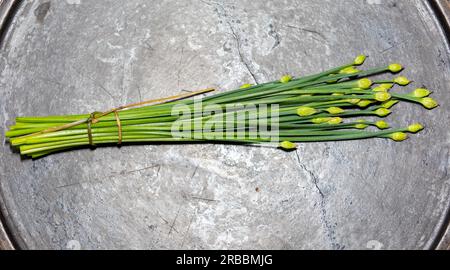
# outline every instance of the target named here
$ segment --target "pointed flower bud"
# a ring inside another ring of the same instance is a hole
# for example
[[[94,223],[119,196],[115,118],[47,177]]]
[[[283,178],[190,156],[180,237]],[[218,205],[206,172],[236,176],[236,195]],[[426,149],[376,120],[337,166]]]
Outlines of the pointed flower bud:
[[[342,123],[343,121],[343,119],[339,117],[335,117],[331,118],[328,122],[328,124],[333,125],[337,125]]]
[[[335,80],[330,80],[326,82],[329,84],[333,84],[337,82],[339,80],[333,79]],[[330,75],[327,76],[330,77],[334,76],[334,74],[330,74]]]
[[[354,60],[354,65],[358,65],[356,66],[362,65],[365,61],[367,57],[364,55],[361,55],[357,56]]]
[[[408,135],[406,133],[402,132],[397,132],[392,134],[391,133],[390,138],[393,140],[398,142],[406,140],[408,137]]]
[[[313,115],[317,113],[317,110],[311,107],[300,107],[297,109],[297,113],[299,116],[306,117],[304,116],[309,116]]]
[[[389,90],[381,86],[378,86],[374,88],[373,87],[372,91],[377,92],[386,92]]]
[[[362,100],[360,99],[349,99],[345,101],[348,102],[348,103],[356,105],[357,104]]]
[[[389,109],[391,108],[398,103],[400,102],[397,100],[390,100],[385,102],[384,102],[380,105],[384,108]]]
[[[427,97],[423,98],[422,97],[421,101],[420,101],[423,106],[428,109],[433,109],[437,107],[438,106],[439,106],[437,102],[434,99]]]
[[[360,71],[352,66],[350,67],[348,67],[343,69],[338,73],[343,74],[354,74],[360,72]]]
[[[403,70],[403,69],[402,65],[395,63],[394,64],[390,64],[388,67],[389,70],[393,73],[397,73]]]
[[[386,89],[387,90],[389,90],[395,85],[391,83],[384,83],[379,86],[382,87]]]
[[[385,92],[377,92],[374,97],[375,97],[375,100],[382,102],[384,102],[390,100],[392,96],[389,93]]]
[[[283,83],[287,83],[291,81],[292,80],[292,76],[288,75],[285,75],[281,77],[280,82]]]
[[[294,143],[288,141],[284,141],[280,143],[279,147],[285,150],[295,150],[297,147],[298,146]]]
[[[412,133],[416,133],[424,129],[424,128],[421,124],[417,123],[412,125],[411,124],[408,128],[408,131]]]
[[[407,79],[407,78],[403,76],[400,76],[396,78],[395,77],[394,82],[397,84],[403,86],[405,86],[411,83],[411,81]]]
[[[389,124],[387,122],[383,121],[378,121],[374,124],[380,129],[387,129],[389,128]]]
[[[423,88],[419,88],[417,89],[410,94],[412,96],[418,98],[423,98],[427,97],[432,93],[427,89]]]
[[[244,89],[249,88],[253,86],[252,84],[245,84],[241,86],[240,89]]]
[[[354,126],[356,127],[354,128],[361,129],[365,129],[369,126],[366,124],[358,124]]]
[[[311,120],[312,123],[317,124],[323,124],[328,122],[332,119],[328,117],[324,117],[326,118],[315,118]]]
[[[334,115],[343,113],[346,111],[341,108],[337,107],[331,107],[325,110],[327,111],[327,112]]]
[[[362,100],[356,104],[361,108],[365,108],[372,104],[372,101],[370,100]]]
[[[384,117],[390,114],[392,112],[389,110],[384,108],[380,108],[376,110],[375,113],[377,115],[381,117]]]
[[[371,80],[366,78],[365,78],[358,80],[358,87],[365,90],[365,89],[369,89],[372,85],[373,84]]]

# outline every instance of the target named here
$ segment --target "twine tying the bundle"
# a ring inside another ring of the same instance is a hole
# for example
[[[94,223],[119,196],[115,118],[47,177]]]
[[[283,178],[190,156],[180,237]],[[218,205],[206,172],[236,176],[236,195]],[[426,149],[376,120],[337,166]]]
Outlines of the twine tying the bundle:
[[[90,116],[87,121],[87,132],[89,141],[89,145],[94,146],[95,146],[94,142],[93,141],[92,129],[91,125],[96,123],[99,122],[98,117],[96,117],[96,113],[97,114],[103,115],[102,114],[101,112],[93,112],[95,113],[91,113]],[[122,143],[122,127],[118,111],[117,109],[113,111],[117,123],[118,131],[118,145],[121,145]]]
[[[216,90],[213,88],[207,88],[207,89],[191,92],[184,94],[158,99],[152,100],[148,100],[140,102],[130,104],[112,109],[105,112],[94,112],[90,114],[88,118],[80,120],[74,122],[59,126],[53,127],[31,134],[20,137],[24,138],[44,134],[63,130],[84,124],[87,124],[87,133],[90,146],[95,146],[92,131],[92,125],[98,123],[100,118],[114,113],[117,124],[118,130],[118,145],[121,145],[123,138],[122,131],[122,127],[119,115],[119,112],[125,110],[129,108],[152,104],[153,105],[158,105],[175,101],[211,92]]]

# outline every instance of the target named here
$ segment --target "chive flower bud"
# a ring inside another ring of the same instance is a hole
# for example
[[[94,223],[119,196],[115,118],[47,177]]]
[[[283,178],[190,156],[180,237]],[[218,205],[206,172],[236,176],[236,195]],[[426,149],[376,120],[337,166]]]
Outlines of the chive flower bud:
[[[365,108],[372,104],[372,101],[370,100],[362,100],[356,104],[361,108]]]
[[[392,96],[389,93],[385,92],[377,92],[374,97],[376,98],[374,99],[380,102],[384,102],[390,100]]]
[[[341,70],[340,71],[339,73],[342,74],[354,74],[360,72],[360,71],[352,66],[350,67],[348,67]]]
[[[348,102],[348,103],[356,105],[357,104],[362,100],[360,99],[349,99],[345,101]]]
[[[418,98],[423,98],[428,97],[431,93],[430,91],[424,88],[419,88],[417,89],[410,94],[412,96]]]
[[[328,117],[324,117],[326,118],[315,118],[311,120],[312,123],[317,124],[323,124],[328,122],[332,119]]]
[[[358,87],[365,90],[370,88],[372,85],[372,81],[369,79],[365,78],[358,80]]]
[[[365,129],[369,126],[366,124],[356,124],[355,127],[357,129]]]
[[[317,113],[317,110],[311,107],[300,107],[297,109],[297,113],[299,116],[306,117],[304,116],[309,116],[313,115]]]
[[[395,85],[391,83],[384,83],[379,86],[382,87],[386,89],[387,90],[389,90]]]
[[[393,140],[398,142],[406,140],[408,137],[408,135],[406,133],[402,132],[397,132],[392,134],[391,133],[390,138]]]
[[[291,81],[292,80],[292,76],[288,75],[285,75],[281,77],[280,82],[283,83],[287,83]]]
[[[397,73],[403,70],[403,69],[402,65],[395,63],[394,64],[390,64],[388,67],[389,71],[391,71],[393,73]]]
[[[394,82],[397,84],[401,86],[405,86],[411,83],[411,81],[407,79],[407,78],[403,76],[400,76],[396,78],[395,77]]]
[[[291,150],[295,150],[297,147],[298,146],[294,143],[288,141],[284,141],[280,143],[279,147],[283,149],[288,151]]]
[[[337,80],[330,80],[326,82],[329,84],[333,84],[339,81]],[[330,77],[334,76],[334,74],[330,74],[330,75],[327,76]]]
[[[249,88],[253,86],[252,84],[245,84],[241,86],[240,89],[244,89]]]
[[[384,117],[390,114],[392,112],[388,109],[384,108],[380,108],[376,110],[375,113],[377,115],[381,117]]]
[[[411,124],[408,128],[408,131],[412,133],[416,133],[424,129],[424,128],[421,124],[417,123],[412,125]]]
[[[372,91],[377,92],[386,92],[390,89],[385,89],[387,88],[380,86],[376,86],[378,87],[373,88]]]
[[[437,102],[434,99],[427,97],[423,98],[422,98],[420,102],[424,107],[431,110],[432,109],[437,108],[435,107],[439,106]]]
[[[376,128],[383,129],[387,129],[389,128],[389,124],[387,122],[383,121],[378,121],[374,124],[378,127]]]
[[[334,115],[343,113],[344,112],[346,111],[341,108],[337,107],[331,107],[326,110],[329,113]]]
[[[365,61],[367,57],[364,55],[361,55],[357,56],[354,60],[354,65],[358,66],[363,64]]]
[[[384,108],[389,109],[391,108],[399,102],[398,100],[391,100],[384,102],[380,105]]]
[[[343,121],[343,119],[339,117],[334,117],[330,119],[327,123],[331,125],[337,125],[342,123]]]

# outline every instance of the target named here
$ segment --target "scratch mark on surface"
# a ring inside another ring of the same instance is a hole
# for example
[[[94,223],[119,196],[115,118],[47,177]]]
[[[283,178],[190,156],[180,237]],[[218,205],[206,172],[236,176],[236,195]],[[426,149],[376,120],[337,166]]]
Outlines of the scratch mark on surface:
[[[161,220],[163,221],[165,225],[169,225],[169,221],[168,221],[164,218],[161,216],[159,212],[156,212],[156,213]],[[174,226],[173,228],[170,229],[172,230],[178,233],[178,232]]]
[[[191,175],[190,180],[192,180],[196,174],[199,167],[199,165],[197,165],[194,170],[193,174]]]
[[[182,249],[184,246],[187,236],[189,232],[195,216],[196,216],[197,212],[197,208],[198,209],[197,207],[194,211],[194,212],[191,217],[189,223],[185,232],[183,236],[183,237],[180,248]]]
[[[303,32],[309,33],[312,34],[312,38],[316,40],[317,41],[328,41],[325,35],[316,30],[305,28],[297,26],[291,25],[286,25],[286,27],[302,31]],[[320,37],[321,40],[318,39],[314,36],[316,36]]]
[[[78,69],[75,68],[75,70],[80,77],[85,77],[87,78],[100,88],[106,94],[110,97],[111,97],[111,99],[115,100],[115,96],[109,91],[107,90],[105,86],[104,86],[100,83],[90,76],[86,74],[81,73]]]
[[[124,175],[141,172],[142,171],[158,167],[156,174],[157,173],[156,177],[158,177],[160,172],[161,166],[160,164],[155,164],[157,165],[154,165],[138,169],[130,171],[114,172],[110,174],[107,178],[114,178],[118,176],[119,175]],[[56,189],[65,188],[76,186],[79,186],[83,184],[94,184],[105,183],[105,181],[98,179],[94,179],[91,181],[77,182],[59,186],[56,186]]]
[[[163,220],[165,224],[169,224],[169,222],[158,213],[156,214]]]
[[[151,44],[150,43],[149,39],[145,39],[147,40],[143,40],[145,41],[142,43],[144,48],[151,52],[153,52],[154,49],[153,48]]]
[[[379,54],[383,54],[387,52],[400,46],[401,45],[405,44],[408,41],[400,41],[402,42],[395,43],[393,44],[389,47],[379,52]]]
[[[206,4],[207,5],[215,7],[215,11],[218,17],[226,23],[228,27],[231,32],[231,34],[236,43],[236,48],[240,62],[241,62],[249,74],[252,78],[255,84],[259,84],[259,82],[255,74],[252,70],[251,64],[245,58],[242,51],[242,46],[240,37],[236,31],[236,30],[227,18],[228,16],[223,3],[214,2],[210,1],[210,2],[202,0],[202,2]],[[222,13],[219,12],[219,9],[221,9]]]
[[[273,24],[269,24],[269,36],[270,36],[275,40],[274,44],[271,49],[273,50],[281,44],[281,38],[280,34],[276,31],[276,29]]]
[[[153,165],[142,168],[129,171],[120,172],[120,174],[130,174],[143,171],[146,170],[158,167],[158,173],[159,171],[159,170],[161,166],[162,165],[157,164],[155,165]]]
[[[80,186],[84,184],[90,184],[101,183],[103,182],[99,180],[97,181],[91,181],[79,182],[63,185],[55,187],[58,189],[71,187],[76,186]]]
[[[178,233],[175,229],[175,223],[178,218],[179,214],[181,210],[181,206],[180,206],[174,219],[170,227],[170,229],[168,233],[169,236],[171,234],[173,230]]]
[[[127,93],[127,99],[128,97],[128,92],[129,91],[125,92],[125,84],[126,74],[125,76],[126,66],[125,59],[123,59],[122,64],[121,81],[121,91],[122,89],[121,93]],[[130,63],[130,70],[132,70],[132,63]]]
[[[140,103],[141,102],[144,100],[142,100],[141,89],[139,85],[137,85],[136,89],[137,87],[137,90]]]
[[[158,166],[158,169],[156,174],[156,178],[160,177],[159,176],[160,170],[161,170],[161,166]]]
[[[298,163],[299,165],[302,169],[304,171],[309,175],[313,182],[313,183],[319,194],[322,199],[325,197],[324,194],[318,185],[318,181],[319,181],[317,176],[302,163],[299,156],[298,151],[295,151],[297,158]]]
[[[182,47],[181,50],[180,57],[178,63],[177,77],[177,87],[180,88],[180,82],[181,72],[183,68],[182,69],[182,65],[184,54],[184,47]]]
[[[245,67],[250,75],[254,81],[255,84],[259,84],[259,83],[253,71],[251,70],[250,65],[245,59],[242,53],[241,44],[240,38],[239,37],[235,31],[234,27],[232,26],[230,22],[227,22],[228,25],[231,31],[233,37],[236,42],[236,48],[241,62]]]
[[[339,244],[336,240],[336,234],[334,228],[334,226],[328,217],[326,206],[326,197],[325,195],[319,186],[319,180],[317,176],[302,163],[298,151],[295,151],[298,163],[300,168],[309,175],[319,195],[319,202],[318,202],[320,210],[321,216],[320,218],[324,228],[327,238],[331,245],[331,248],[337,250],[345,248]]]
[[[77,183],[68,184],[60,186],[55,187],[58,188],[56,189],[63,188],[71,187],[74,186],[83,184],[81,182],[77,182]]]
[[[206,198],[194,196],[190,197],[193,199],[205,201],[212,202],[217,202],[217,200],[213,199]]]

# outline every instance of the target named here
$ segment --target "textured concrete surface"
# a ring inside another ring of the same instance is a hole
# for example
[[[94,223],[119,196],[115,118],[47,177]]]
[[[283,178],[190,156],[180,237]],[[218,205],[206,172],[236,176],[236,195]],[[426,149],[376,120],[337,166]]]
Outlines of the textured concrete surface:
[[[450,131],[449,107],[450,71],[449,51],[439,27],[425,1],[368,1],[293,1],[153,1],[36,0],[23,2],[2,44],[0,55],[0,195],[5,207],[5,213],[21,247],[61,249],[127,248],[166,249],[188,248],[201,249],[377,249],[420,249],[429,247],[437,237],[449,205]],[[385,140],[308,144],[301,145],[297,152],[289,153],[271,149],[213,145],[159,146],[153,145],[66,152],[37,160],[23,160],[10,149],[3,136],[5,129],[19,115],[91,112],[144,99],[171,95],[183,89],[194,90],[210,86],[228,90],[245,82],[254,83],[274,79],[288,72],[297,75],[316,72],[348,61],[361,52],[371,55],[368,66],[380,65],[390,61],[401,61],[408,68],[405,74],[418,82],[411,87],[424,85],[433,90],[442,107],[431,112],[410,104],[398,106],[390,121],[398,126],[420,121],[429,127],[425,132],[401,144]]]

